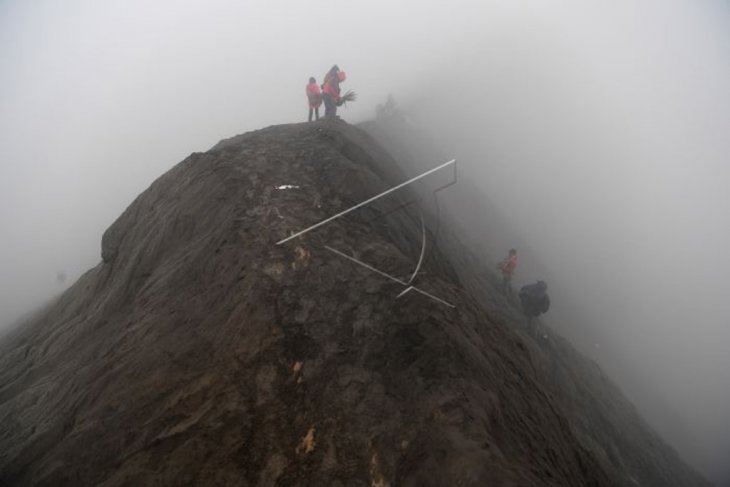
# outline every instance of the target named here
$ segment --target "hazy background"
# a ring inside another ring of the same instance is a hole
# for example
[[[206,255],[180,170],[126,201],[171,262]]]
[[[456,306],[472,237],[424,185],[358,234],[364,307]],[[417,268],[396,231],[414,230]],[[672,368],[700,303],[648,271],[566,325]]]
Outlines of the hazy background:
[[[349,73],[344,87],[357,90],[360,99],[341,111],[351,123],[367,119],[389,92],[413,112],[413,122],[426,129],[460,161],[461,175],[479,184],[509,218],[518,237],[526,241],[550,270],[553,326],[569,335],[616,379],[647,419],[694,465],[717,482],[730,482],[730,265],[725,255],[730,246],[730,166],[730,1],[559,1],[524,0],[441,2],[372,0],[368,2],[222,1],[0,1],[0,328],[66,287],[100,259],[100,234],[153,179],[192,152],[206,150],[221,138],[272,124],[306,120],[304,87],[310,75],[320,79],[334,62]],[[527,263],[518,270],[517,282],[533,280]],[[585,323],[562,324],[557,316],[584,316]]]

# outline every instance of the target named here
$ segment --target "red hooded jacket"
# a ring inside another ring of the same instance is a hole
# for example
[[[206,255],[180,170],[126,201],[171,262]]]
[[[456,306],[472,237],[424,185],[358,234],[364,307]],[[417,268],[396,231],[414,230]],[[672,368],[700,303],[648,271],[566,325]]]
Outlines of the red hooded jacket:
[[[306,94],[308,98],[310,108],[318,108],[322,103],[322,95],[319,87],[316,83],[309,83],[306,88]]]
[[[501,267],[502,274],[511,276],[514,272],[516,268],[517,264],[517,255],[511,255],[506,258]]]
[[[340,101],[340,89],[339,85],[342,80],[343,82],[346,76],[344,72],[340,71],[334,72],[331,70],[325,75],[323,89],[324,94],[328,95],[336,104]]]

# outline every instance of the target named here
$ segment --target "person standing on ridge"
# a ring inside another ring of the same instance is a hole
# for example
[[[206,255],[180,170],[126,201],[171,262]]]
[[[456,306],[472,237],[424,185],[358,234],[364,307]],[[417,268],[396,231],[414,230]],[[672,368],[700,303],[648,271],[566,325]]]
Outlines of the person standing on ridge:
[[[309,83],[306,88],[306,93],[308,100],[309,106],[309,110],[308,121],[311,122],[314,114],[317,121],[319,118],[319,108],[322,103],[322,94],[319,86],[318,86],[314,77],[309,77]]]
[[[517,250],[513,248],[509,250],[508,255],[498,266],[502,273],[503,278],[502,283],[502,290],[503,294],[511,296],[512,292],[511,284],[511,280],[517,265]]]
[[[333,117],[337,116],[337,107],[342,104],[340,94],[340,83],[346,80],[346,76],[345,72],[340,70],[338,66],[334,65],[325,76],[323,86],[323,99],[325,107],[325,117]]]

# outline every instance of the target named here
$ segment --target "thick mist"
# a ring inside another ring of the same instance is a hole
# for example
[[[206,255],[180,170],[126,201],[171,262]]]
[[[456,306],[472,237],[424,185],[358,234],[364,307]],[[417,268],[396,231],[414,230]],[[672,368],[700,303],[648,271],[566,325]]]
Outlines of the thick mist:
[[[727,193],[730,116],[730,40],[728,4],[715,10],[677,3],[655,11],[620,5],[569,15],[545,7],[520,17],[531,28],[507,31],[456,60],[450,68],[464,77],[442,78],[413,103],[412,120],[435,135],[442,150],[449,147],[471,182],[476,180],[511,223],[515,242],[527,242],[529,258],[536,258],[541,266],[522,266],[518,282],[548,277],[555,306],[547,321],[600,363],[620,384],[647,419],[687,459],[718,482],[730,480],[725,460],[730,452],[730,303],[726,298],[730,265],[723,254],[730,245],[730,197]],[[454,96],[428,96],[449,83],[460,91]]]
[[[506,1],[337,3],[201,1],[103,3],[81,1],[0,2],[0,229],[0,327],[8,324],[67,287],[99,259],[101,233],[152,180],[193,151],[206,150],[221,138],[268,125],[306,120],[305,84],[310,75],[320,79],[334,62],[349,74],[344,87],[358,91],[359,100],[340,111],[343,118],[353,123],[372,117],[375,105],[392,92],[417,126],[431,133],[441,150],[459,158],[461,176],[479,185],[509,221],[512,229],[502,240],[526,242],[531,251],[517,271],[517,284],[548,277],[554,308],[545,320],[605,367],[652,425],[689,461],[716,482],[730,482],[726,461],[730,448],[730,301],[726,297],[730,240],[727,156],[730,152],[730,7],[726,1],[566,2]],[[484,249],[497,255],[507,249]]]

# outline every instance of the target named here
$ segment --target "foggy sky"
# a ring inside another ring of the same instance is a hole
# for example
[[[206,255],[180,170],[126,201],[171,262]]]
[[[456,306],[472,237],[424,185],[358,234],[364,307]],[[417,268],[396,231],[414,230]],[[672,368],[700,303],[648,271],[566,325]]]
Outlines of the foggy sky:
[[[573,338],[616,379],[649,422],[690,462],[716,481],[730,480],[730,334],[729,263],[725,255],[730,246],[730,167],[730,4],[725,1],[569,1],[357,2],[125,1],[5,1],[0,3],[0,325],[5,325],[66,287],[100,260],[100,235],[151,181],[192,152],[206,150],[222,138],[268,125],[306,120],[304,87],[310,75],[320,79],[334,62],[349,74],[344,87],[356,90],[360,98],[340,113],[350,123],[368,119],[389,92],[413,111],[413,123],[431,131],[459,161],[462,176],[477,182],[509,218],[517,236],[527,241],[550,271],[553,302],[550,325]],[[568,305],[587,319],[580,332],[556,319]],[[526,262],[515,279],[521,283],[534,279]]]

